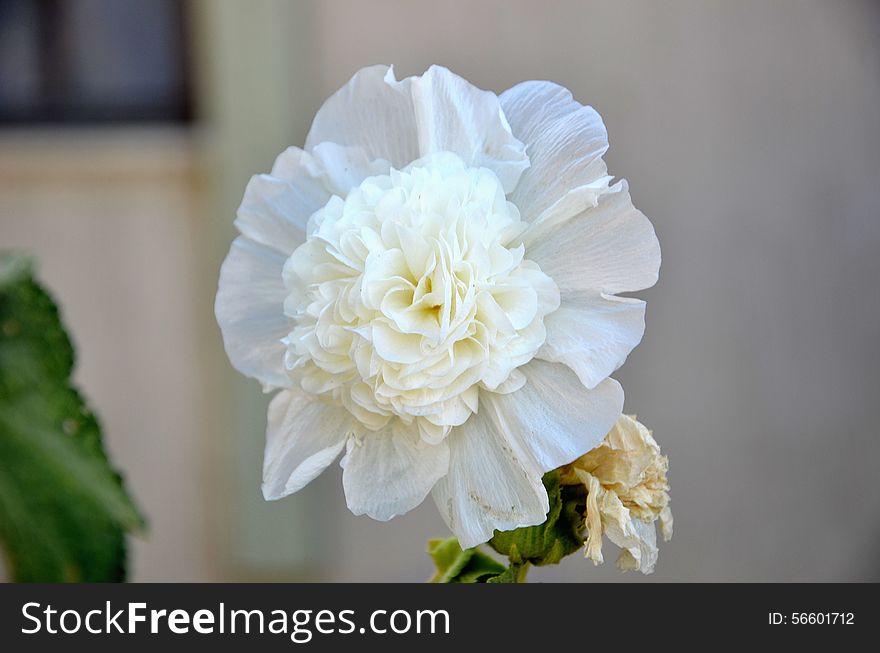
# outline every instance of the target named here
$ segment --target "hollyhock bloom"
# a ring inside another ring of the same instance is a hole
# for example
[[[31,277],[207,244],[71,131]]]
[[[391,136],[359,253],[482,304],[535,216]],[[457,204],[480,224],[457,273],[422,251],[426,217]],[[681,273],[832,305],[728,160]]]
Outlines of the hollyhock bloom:
[[[561,483],[568,485],[583,484],[587,490],[585,555],[596,564],[603,563],[602,546],[603,534],[622,550],[617,560],[618,567],[623,570],[639,570],[646,574],[652,573],[658,557],[654,522],[658,521],[664,542],[672,538],[673,520],[670,508],[667,477],[668,459],[661,452],[650,431],[633,416],[623,415],[599,446],[563,468],[560,475]]]
[[[291,147],[279,156],[270,174],[255,176],[248,185],[235,223],[239,231],[221,271],[215,310],[230,360],[238,370],[259,380],[267,391],[279,389],[269,408],[263,490],[266,499],[278,499],[302,488],[341,454],[346,501],[351,511],[384,521],[418,506],[431,492],[442,516],[466,548],[487,540],[495,531],[542,523],[549,507],[541,476],[596,447],[621,414],[624,392],[610,376],[644,335],[644,302],[614,295],[653,286],[660,264],[659,246],[650,222],[633,207],[625,181],[611,185],[602,157],[609,144],[600,115],[573,100],[568,90],[548,82],[524,82],[499,95],[480,90],[442,67],[432,67],[421,76],[397,80],[389,67],[373,66],[360,71],[319,109],[303,149]]]

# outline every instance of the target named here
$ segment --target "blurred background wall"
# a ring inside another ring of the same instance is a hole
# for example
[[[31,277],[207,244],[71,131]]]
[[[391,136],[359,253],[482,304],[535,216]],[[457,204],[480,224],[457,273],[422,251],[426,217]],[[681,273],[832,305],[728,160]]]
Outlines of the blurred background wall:
[[[880,580],[880,485],[876,482],[880,443],[875,411],[879,399],[880,256],[880,10],[875,2],[669,0],[665,2],[467,2],[219,0],[71,0],[62,4],[0,0],[0,247],[24,247],[37,255],[42,278],[57,296],[79,350],[78,380],[103,420],[111,453],[151,522],[148,538],[133,541],[133,580],[423,580],[431,570],[422,543],[445,530],[431,503],[384,525],[346,512],[337,465],[300,494],[276,503],[264,504],[258,490],[266,400],[256,385],[231,372],[212,312],[217,271],[233,234],[231,221],[249,175],[268,170],[277,152],[301,142],[321,101],[365,64],[394,62],[399,76],[419,73],[434,62],[446,65],[475,84],[499,92],[522,79],[553,79],[602,113],[610,133],[610,173],[629,179],[636,205],[653,219],[665,259],[658,286],[641,294],[649,303],[646,338],[617,376],[627,390],[626,408],[650,425],[669,458],[676,537],[662,548],[655,580]],[[537,580],[644,580],[573,557],[534,574]]]

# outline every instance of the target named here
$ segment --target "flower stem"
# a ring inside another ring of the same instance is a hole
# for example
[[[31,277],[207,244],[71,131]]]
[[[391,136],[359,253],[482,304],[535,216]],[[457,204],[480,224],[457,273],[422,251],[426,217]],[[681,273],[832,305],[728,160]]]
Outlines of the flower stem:
[[[515,562],[511,561],[507,569],[501,574],[490,580],[491,583],[527,583],[526,577],[530,566],[528,562]]]
[[[526,577],[530,566],[528,562],[523,562],[521,563],[511,563],[510,567],[513,574],[514,580],[511,582],[518,583],[527,583]]]

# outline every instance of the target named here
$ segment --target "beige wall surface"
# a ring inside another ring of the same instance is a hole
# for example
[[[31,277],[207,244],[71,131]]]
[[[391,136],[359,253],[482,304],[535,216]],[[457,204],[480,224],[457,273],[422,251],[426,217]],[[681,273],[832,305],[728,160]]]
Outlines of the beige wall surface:
[[[84,158],[100,167],[102,151],[152,173],[68,179],[70,137],[48,135],[49,145],[25,135],[0,141],[0,245],[26,246],[38,254],[43,277],[59,297],[80,350],[78,377],[106,423],[111,450],[151,520],[151,538],[134,546],[134,579],[311,578],[333,580],[422,580],[430,573],[422,542],[445,531],[432,504],[383,525],[346,512],[337,466],[300,494],[268,506],[258,499],[264,400],[256,384],[239,380],[228,370],[211,312],[217,269],[230,239],[232,216],[249,174],[266,170],[285,145],[302,143],[309,120],[323,99],[363,65],[394,62],[399,75],[419,73],[432,63],[444,64],[481,87],[501,91],[522,79],[553,79],[601,112],[610,133],[609,172],[629,180],[635,204],[653,220],[664,251],[660,283],[649,291],[646,337],[617,375],[627,391],[626,408],[650,426],[669,458],[676,537],[663,547],[654,580],[879,580],[880,485],[875,481],[880,439],[873,415],[879,399],[880,256],[880,8],[871,2],[672,0],[665,2],[457,1],[195,2],[202,123],[190,137],[119,141],[116,150],[83,145]],[[576,556],[535,574],[536,580],[644,580],[614,570],[612,546],[606,545],[607,564],[598,568]],[[53,152],[58,140],[66,143],[51,174],[23,180],[20,160]]]
[[[0,135],[0,246],[29,250],[36,258],[39,278],[57,299],[77,350],[75,377],[102,421],[111,458],[121,469],[150,526],[147,538],[133,541],[131,573],[138,580],[201,580],[215,577],[205,515],[208,502],[206,480],[207,471],[201,402],[203,379],[196,308],[202,303],[197,296],[199,232],[205,228],[192,146],[185,134],[160,130],[123,129],[106,132],[81,131],[64,134],[41,132]]]

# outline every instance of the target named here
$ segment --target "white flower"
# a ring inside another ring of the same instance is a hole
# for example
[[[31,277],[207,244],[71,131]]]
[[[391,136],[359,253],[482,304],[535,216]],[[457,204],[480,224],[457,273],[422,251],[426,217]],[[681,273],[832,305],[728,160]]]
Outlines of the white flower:
[[[583,484],[587,489],[585,555],[596,564],[603,563],[602,546],[603,534],[622,550],[617,560],[618,567],[623,570],[640,570],[646,574],[652,573],[658,557],[654,522],[658,521],[664,541],[672,539],[673,519],[669,503],[667,475],[668,462],[648,429],[633,416],[623,415],[599,446],[561,469],[561,482],[568,485]]]
[[[345,449],[343,483],[350,510],[384,520],[411,510],[432,492],[442,516],[466,548],[487,540],[494,531],[541,523],[549,509],[541,475],[571,461],[597,445],[622,413],[623,392],[609,377],[642,338],[645,303],[614,294],[645,289],[656,281],[661,256],[651,223],[633,207],[624,181],[611,186],[602,157],[607,148],[606,132],[597,112],[574,101],[565,89],[547,82],[525,82],[499,96],[477,89],[444,68],[433,67],[421,76],[397,81],[389,67],[377,66],[361,70],[319,110],[303,148],[290,148],[279,156],[270,175],[257,175],[249,183],[235,223],[240,232],[221,270],[216,312],[229,358],[238,370],[261,381],[267,391],[280,389],[269,409],[263,491],[267,499],[279,499],[305,486]]]
[[[506,394],[522,387],[526,378],[516,369],[531,360],[547,339],[542,319],[560,306],[557,285],[533,262],[525,259],[520,237],[528,225],[522,222],[516,206],[507,201],[499,180],[489,169],[468,167],[455,153],[431,154],[389,174],[369,177],[342,199],[336,195],[312,216],[308,240],[295,250],[285,265],[286,313],[295,326],[287,339],[287,365],[307,392],[340,401],[362,424],[377,432],[397,417],[407,426],[415,425],[425,443],[437,444],[478,410],[480,389]]]

